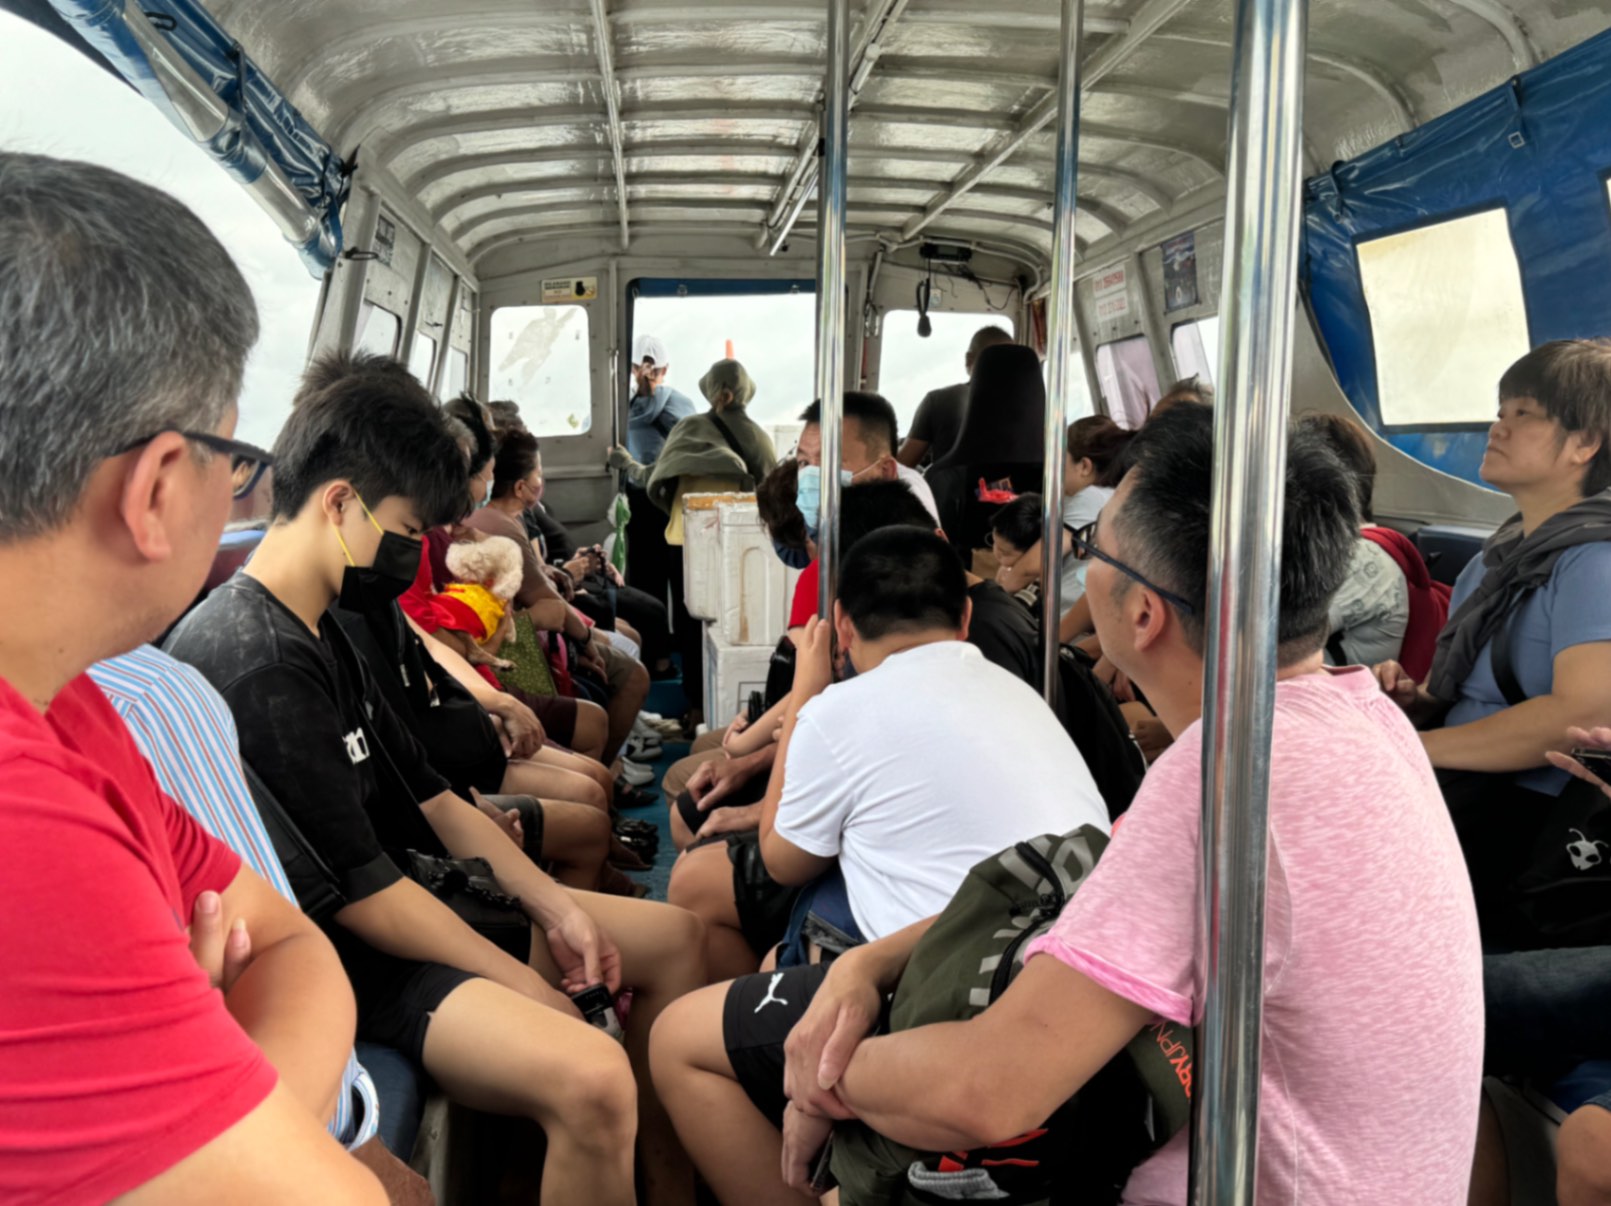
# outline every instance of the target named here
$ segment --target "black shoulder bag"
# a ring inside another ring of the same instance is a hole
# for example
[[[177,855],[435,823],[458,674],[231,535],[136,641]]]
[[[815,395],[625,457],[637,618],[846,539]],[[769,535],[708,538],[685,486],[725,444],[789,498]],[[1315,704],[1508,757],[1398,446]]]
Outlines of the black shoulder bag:
[[[1611,801],[1593,785],[1574,778],[1554,797],[1519,786],[1516,775],[1443,771],[1440,778],[1470,871],[1486,944],[1519,950],[1611,945]],[[1491,666],[1498,688],[1510,707],[1529,699],[1516,674],[1511,627],[1515,617],[1532,592],[1523,592],[1513,600],[1491,642]]]

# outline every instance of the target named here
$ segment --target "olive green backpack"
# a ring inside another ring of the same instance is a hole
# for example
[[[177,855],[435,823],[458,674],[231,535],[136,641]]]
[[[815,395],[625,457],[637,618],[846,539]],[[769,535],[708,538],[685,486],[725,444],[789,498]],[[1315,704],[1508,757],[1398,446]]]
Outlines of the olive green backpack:
[[[834,1132],[830,1166],[841,1191],[841,1206],[899,1206],[977,1200],[1012,1206],[1115,1203],[1132,1169],[1186,1125],[1189,1115],[1193,1035],[1188,1028],[1156,1020],[1039,1128],[1007,1142],[971,1152],[928,1153],[894,1143],[859,1123],[841,1123]],[[896,1032],[932,1023],[971,1019],[995,1001],[1022,969],[1025,948],[1048,929],[1097,862],[1109,839],[1099,829],[1086,825],[1062,837],[1044,835],[1015,845],[973,867],[950,903],[916,947],[891,1002],[888,1030]]]

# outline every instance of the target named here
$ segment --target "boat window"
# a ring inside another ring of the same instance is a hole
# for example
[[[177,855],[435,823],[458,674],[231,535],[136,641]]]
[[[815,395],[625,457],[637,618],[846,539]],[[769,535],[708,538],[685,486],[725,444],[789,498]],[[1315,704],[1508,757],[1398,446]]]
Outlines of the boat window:
[[[540,438],[582,434],[591,429],[592,415],[588,313],[584,306],[561,304],[499,307],[492,312],[490,323],[489,370],[489,399],[506,399],[516,403],[531,434]]]
[[[440,398],[451,399],[465,391],[468,385],[468,356],[462,349],[455,347],[448,350]]]
[[[422,332],[416,334],[408,364],[409,370],[420,382],[428,387],[435,364],[437,348],[436,340]]]
[[[813,401],[815,373],[815,294],[803,291],[774,293],[694,292],[686,296],[646,294],[635,298],[631,329],[634,335],[653,335],[664,343],[669,359],[668,384],[690,398],[701,411],[706,407],[697,383],[714,363],[730,355],[741,362],[755,383],[756,391],[747,413],[763,426],[790,423]],[[624,389],[631,392],[631,377],[626,378]],[[847,383],[855,378],[847,364]]]
[[[1213,387],[1218,384],[1220,321],[1216,315],[1202,319],[1179,323],[1172,330],[1171,339],[1174,358],[1179,378],[1184,379],[1198,376],[1205,385]]]
[[[384,308],[365,301],[362,305],[354,345],[355,352],[371,353],[389,357],[395,355],[402,322],[400,317]]]
[[[1138,335],[1098,346],[1096,354],[1096,366],[1099,383],[1106,401],[1108,414],[1122,427],[1134,430],[1142,425],[1161,393],[1149,343],[1145,336]]]
[[[1013,334],[1016,326],[1005,314],[929,311],[932,333],[926,338],[917,333],[918,314],[915,309],[889,310],[883,320],[879,373],[879,392],[894,405],[903,438],[922,399],[928,392],[967,381],[965,358],[971,338],[982,328],[994,326]]]
[[[1530,344],[1521,279],[1504,209],[1494,209],[1359,243],[1357,253],[1374,346],[1380,416],[1385,426],[1413,428],[1448,425],[1487,424],[1494,414],[1494,384]]]

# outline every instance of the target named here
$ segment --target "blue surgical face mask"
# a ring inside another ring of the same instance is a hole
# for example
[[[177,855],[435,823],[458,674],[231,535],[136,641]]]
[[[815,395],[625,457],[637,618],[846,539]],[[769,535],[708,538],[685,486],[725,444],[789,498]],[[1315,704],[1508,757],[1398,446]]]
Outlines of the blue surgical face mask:
[[[809,550],[805,548],[794,548],[773,540],[774,551],[779,558],[789,569],[802,570],[810,564],[811,558]]]
[[[477,510],[482,509],[489,505],[493,495],[494,481],[490,478],[487,483],[486,490],[484,496],[476,505]]]
[[[821,468],[814,465],[803,465],[798,468],[797,481],[796,505],[804,520],[808,534],[815,539],[819,525],[821,506]],[[851,471],[841,468],[840,479],[842,485],[850,485],[855,475]]]

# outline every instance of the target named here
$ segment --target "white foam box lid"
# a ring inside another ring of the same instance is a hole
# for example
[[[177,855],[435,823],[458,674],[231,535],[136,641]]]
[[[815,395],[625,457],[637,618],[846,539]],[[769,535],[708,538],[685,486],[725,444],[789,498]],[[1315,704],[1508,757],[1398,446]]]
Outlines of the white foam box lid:
[[[746,703],[751,692],[764,692],[772,648],[764,646],[736,646],[722,639],[713,625],[705,625],[704,655],[704,675],[705,685],[704,714],[713,728],[728,723]]]
[[[754,501],[719,503],[720,571],[719,611],[715,623],[724,642],[737,646],[774,646],[785,631],[796,572],[790,571],[777,556]]]
[[[753,495],[726,493],[686,494],[681,500],[684,511],[684,588],[685,604],[690,614],[697,619],[711,621],[719,618],[721,603],[721,577],[723,557],[720,539],[718,506],[722,501],[753,500]]]
[[[776,455],[780,459],[790,456],[798,442],[804,426],[800,421],[774,424],[768,428],[768,433],[773,443]]]

